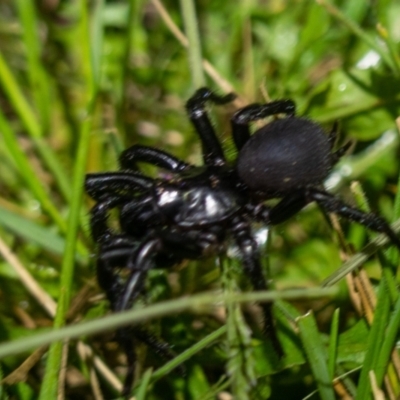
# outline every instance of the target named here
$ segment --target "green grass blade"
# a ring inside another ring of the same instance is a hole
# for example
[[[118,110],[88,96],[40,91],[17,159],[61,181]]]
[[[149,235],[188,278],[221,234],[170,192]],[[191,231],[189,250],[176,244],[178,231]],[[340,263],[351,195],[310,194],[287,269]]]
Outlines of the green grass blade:
[[[349,29],[352,33],[358,37],[378,53],[381,57],[384,63],[398,76],[400,75],[400,70],[397,64],[393,62],[393,61],[389,53],[386,51],[368,34],[358,25],[354,21],[349,18],[330,2],[326,0],[317,0],[317,3],[323,6],[332,16],[338,20]]]
[[[93,54],[91,48],[89,40],[89,17],[86,1],[81,1],[80,6],[81,13],[80,14],[79,36],[82,43],[82,72],[84,77],[87,90],[86,97],[86,109],[87,117],[81,124],[77,153],[73,176],[73,183],[65,250],[63,258],[60,280],[60,294],[54,325],[55,329],[61,327],[65,324],[65,318],[70,303],[75,263],[76,239],[78,234],[80,218],[87,158],[89,152],[90,136],[98,82],[93,74],[93,64],[100,61],[100,55]],[[57,342],[50,347],[46,369],[40,393],[39,400],[55,399],[57,394],[59,382],[58,377],[61,366],[63,346],[63,342]],[[92,21],[92,27],[98,34],[101,30],[93,28],[96,23],[100,26],[102,25],[100,17],[101,13],[95,13],[96,19]],[[96,48],[98,52],[102,51],[99,43]]]
[[[62,237],[43,226],[1,206],[0,207],[0,225],[6,228],[18,236],[24,238],[27,242],[36,244],[42,248],[54,254],[61,256],[64,252],[65,242]],[[85,258],[88,255],[86,251],[84,254],[76,254],[76,261],[83,262]]]
[[[149,368],[143,375],[139,385],[135,391],[134,392],[136,397],[134,398],[137,400],[146,400],[147,395],[147,391],[148,391],[152,375],[152,368]]]
[[[184,22],[185,30],[189,43],[188,49],[189,63],[194,88],[199,88],[205,85],[204,73],[203,71],[202,58],[201,43],[198,28],[199,25],[197,20],[194,1],[192,0],[180,0],[182,12],[182,17]]]
[[[347,261],[337,270],[322,282],[321,286],[329,286],[333,285],[338,282],[343,278],[349,273],[362,265],[367,261],[369,257],[377,252],[383,246],[388,244],[389,240],[384,234],[380,234],[371,240],[369,244],[363,248],[361,252],[358,253],[353,256]],[[400,220],[395,221],[391,226],[393,230],[398,233],[400,230]]]
[[[178,366],[182,364],[186,361],[205,348],[206,348],[212,344],[221,337],[226,334],[227,330],[226,326],[222,326],[222,327],[213,332],[202,339],[192,346],[181,353],[172,360],[168,362],[161,367],[153,373],[152,378],[152,382],[158,380],[167,375],[174,369]]]
[[[379,288],[377,300],[377,305],[374,314],[374,318],[367,341],[367,350],[363,364],[358,385],[357,392],[355,400],[365,400],[370,398],[369,393],[371,393],[370,377],[369,375],[371,370],[375,370],[383,341],[385,330],[388,324],[390,303],[387,294],[387,288],[385,283],[385,279],[382,279]]]
[[[392,220],[394,221],[400,218],[400,190],[397,190],[396,195],[394,201],[393,211],[393,215]],[[390,249],[388,257],[390,262],[394,265],[398,265],[399,263],[399,250],[393,247],[394,248]],[[397,135],[399,135],[400,131],[400,117],[398,117],[396,121],[397,125]],[[400,171],[398,176],[397,183],[397,187],[400,187]]]
[[[34,335],[27,338],[20,339],[0,344],[0,359],[13,354],[18,354],[36,347],[49,344],[56,341],[71,339],[102,332],[114,330],[121,327],[135,324],[164,316],[181,312],[185,310],[197,309],[199,307],[220,302],[230,303],[262,301],[270,301],[278,299],[295,299],[304,298],[304,290],[293,290],[238,293],[232,296],[221,295],[219,292],[209,292],[162,302],[140,309],[125,311],[89,321]],[[339,291],[335,288],[326,288],[324,289],[309,289],[307,299],[336,296]],[[216,331],[215,330],[214,335],[219,336],[225,332],[221,329]],[[213,339],[213,334],[210,334],[210,340]]]
[[[79,225],[80,209],[82,202],[86,161],[89,147],[91,126],[91,119],[87,119],[82,126],[73,182],[73,193],[68,221],[68,226],[65,250],[62,265],[60,280],[60,294],[54,326],[58,328],[64,325],[70,301],[75,262],[76,241]],[[61,365],[63,343],[58,342],[50,348],[46,371],[39,399],[43,400],[55,398],[58,388],[58,375]]]
[[[327,357],[326,350],[321,340],[313,313],[309,312],[304,316],[297,318],[297,322],[301,340],[315,380],[317,385],[320,397],[323,400],[334,400],[335,396],[327,362]]]
[[[23,32],[22,33],[28,63],[27,70],[29,77],[30,85],[30,89],[35,102],[36,108],[40,115],[40,123],[42,132],[47,132],[50,126],[51,104],[48,81],[41,61],[42,51],[42,47],[38,33],[38,24],[35,3],[29,0],[17,0],[18,11]]]
[[[385,336],[377,361],[375,370],[378,387],[382,386],[383,379],[387,370],[387,367],[390,361],[391,354],[395,346],[400,326],[400,296],[395,305],[394,309],[392,313],[387,327]]]
[[[340,309],[336,309],[332,317],[331,328],[329,340],[328,361],[328,368],[329,374],[331,381],[334,379],[335,375],[336,361],[338,341],[339,319]]]
[[[227,337],[228,359],[226,368],[228,376],[232,378],[231,392],[234,398],[243,399],[243,400],[250,399],[250,392],[256,381],[256,377],[254,369],[255,363],[251,341],[251,332],[243,317],[240,304],[230,303],[227,306]],[[225,293],[228,295],[234,296],[239,290],[236,282],[233,265],[233,261],[225,258],[221,260],[223,273],[222,280]]]
[[[19,168],[19,171],[23,177],[26,183],[30,188],[32,192],[37,198],[44,210],[54,221],[62,232],[65,232],[66,228],[66,223],[52,202],[48,194],[44,188],[38,177],[33,170],[25,154],[18,143],[16,134],[11,128],[0,109],[0,131],[1,131],[6,145],[16,164]]]
[[[64,197],[68,199],[70,191],[70,183],[64,168],[63,169],[54,153],[43,139],[43,131],[36,117],[29,104],[25,98],[16,80],[7,65],[1,53],[0,54],[0,83],[4,91],[7,95],[10,101],[26,128],[28,133],[30,136],[48,169],[53,175]]]

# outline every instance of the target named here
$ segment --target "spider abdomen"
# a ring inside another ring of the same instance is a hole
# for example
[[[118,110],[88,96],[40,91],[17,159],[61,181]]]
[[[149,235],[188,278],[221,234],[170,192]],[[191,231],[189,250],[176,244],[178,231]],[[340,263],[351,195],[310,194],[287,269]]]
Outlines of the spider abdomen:
[[[253,189],[262,191],[269,194],[284,194],[297,188],[321,183],[327,175],[332,165],[331,148],[327,135],[319,125],[309,120],[303,118],[289,117],[274,121],[257,130],[240,151],[238,158],[237,168],[239,176],[247,186]]]

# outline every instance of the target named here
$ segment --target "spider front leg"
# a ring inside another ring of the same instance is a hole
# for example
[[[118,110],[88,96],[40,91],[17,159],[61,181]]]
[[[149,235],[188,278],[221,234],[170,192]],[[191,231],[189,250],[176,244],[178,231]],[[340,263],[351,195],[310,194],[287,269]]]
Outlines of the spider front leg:
[[[106,245],[100,247],[97,262],[97,275],[98,283],[105,292],[109,301],[112,310],[116,312],[120,299],[123,294],[124,285],[117,270],[124,266],[135,250],[135,244],[130,242],[128,238],[114,236],[113,238],[109,237]],[[125,327],[117,330],[116,335],[116,339],[119,345],[124,352],[126,356],[128,368],[124,385],[123,395],[127,397],[133,384],[134,368],[136,361],[136,357],[134,339],[134,335],[131,328]]]
[[[106,293],[112,309],[116,312],[126,310],[131,306],[142,290],[145,279],[149,270],[154,267],[154,259],[162,247],[160,239],[148,239],[141,243],[124,235],[114,235],[108,237],[100,247],[97,262],[97,273],[99,284]],[[118,272],[121,268],[126,269],[131,272],[125,282],[121,279]]]
[[[116,312],[128,309],[142,291],[144,283],[148,272],[154,265],[154,259],[158,253],[161,247],[161,243],[159,239],[150,238],[141,243],[135,241],[124,235],[115,235],[107,241],[107,243],[100,248],[97,264],[97,270],[98,280],[100,285],[106,293],[112,309]],[[170,347],[167,343],[159,341],[155,336],[140,328],[128,326],[117,330],[116,335],[116,339],[126,355],[128,369],[125,380],[123,390],[123,395],[127,398],[130,394],[133,383],[136,359],[135,344],[135,339],[142,341],[164,358],[169,360],[173,358],[173,355],[169,349]],[[124,283],[118,271],[122,268],[132,271]]]
[[[100,201],[92,208],[91,213],[90,223],[92,235],[94,241],[99,244],[107,242],[116,234],[109,228],[107,223],[109,211],[118,206],[123,204],[128,200],[124,197],[118,196],[107,196],[103,195],[102,201]]]
[[[245,221],[241,219],[237,219],[232,227],[235,240],[240,252],[245,272],[246,272],[255,290],[260,291],[268,290],[268,285],[266,280],[263,275],[258,248],[256,241],[252,236],[249,224]],[[278,356],[282,357],[284,353],[276,332],[272,310],[272,302],[261,303],[264,319],[264,332],[271,341],[274,348]]]
[[[255,121],[277,114],[295,115],[295,103],[291,100],[280,100],[264,104],[252,104],[241,109],[236,112],[231,119],[232,131],[233,138],[237,149],[240,151],[241,149],[250,137],[250,132],[249,123]]]
[[[203,152],[203,160],[206,165],[224,165],[226,161],[221,145],[216,135],[209,118],[205,109],[205,102],[210,101],[216,104],[225,104],[232,101],[236,97],[233,93],[222,96],[217,95],[208,88],[200,88],[195,93],[186,103],[186,108],[190,118],[202,142]]]
[[[114,235],[108,237],[104,244],[100,245],[97,260],[97,279],[100,286],[104,291],[110,303],[111,309],[114,311],[119,311],[119,307],[124,291],[125,286],[123,281],[120,277],[120,270],[126,266],[129,259],[131,259],[136,252],[139,244],[124,235]]]
[[[125,196],[128,194],[134,195],[138,193],[152,190],[154,180],[139,173],[129,172],[109,172],[107,173],[103,173],[87,174],[85,180],[85,190],[94,200],[101,201],[107,196]]]
[[[119,160],[121,169],[125,169],[138,170],[137,162],[143,162],[148,163],[167,170],[178,173],[190,168],[192,166],[164,151],[145,146],[137,145],[133,145],[133,146],[125,150],[121,155]]]

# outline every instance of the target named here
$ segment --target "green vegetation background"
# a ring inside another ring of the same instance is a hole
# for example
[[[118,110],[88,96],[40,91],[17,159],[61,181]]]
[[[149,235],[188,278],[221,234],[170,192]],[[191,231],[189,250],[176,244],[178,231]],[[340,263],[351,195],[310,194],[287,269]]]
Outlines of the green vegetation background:
[[[159,147],[193,163],[201,163],[199,141],[185,113],[185,102],[199,85],[205,84],[220,93],[235,91],[239,97],[232,107],[212,107],[213,120],[230,160],[236,157],[230,136],[229,116],[239,105],[288,97],[296,101],[299,113],[320,122],[329,131],[335,120],[340,120],[340,143],[352,142],[351,154],[344,157],[329,178],[330,189],[352,203],[376,211],[392,222],[400,215],[397,188],[399,165],[397,118],[400,113],[400,3],[395,0],[372,2],[318,0],[196,1],[194,21],[190,11],[190,2],[151,0],[92,1],[0,0],[0,371],[3,378],[0,399],[66,399],[117,398],[125,372],[123,356],[111,338],[120,321],[107,316],[108,306],[95,282],[94,249],[89,230],[90,200],[83,193],[84,173],[116,170],[119,151],[135,143]],[[269,232],[264,261],[276,291],[260,295],[265,299],[276,299],[277,327],[287,356],[279,361],[259,329],[254,297],[237,294],[251,290],[235,258],[187,263],[170,271],[151,271],[146,297],[125,317],[125,321],[145,321],[149,328],[173,345],[177,358],[168,362],[139,345],[135,399],[270,399],[345,398],[331,382],[340,376],[344,392],[357,399],[378,398],[380,386],[388,398],[396,398],[400,393],[397,369],[388,366],[398,333],[400,306],[397,289],[397,252],[391,249],[364,263],[379,298],[372,327],[353,308],[344,279],[333,289],[319,289],[321,283],[339,269],[346,253],[328,219],[312,205],[294,218]],[[348,253],[359,251],[374,235],[357,226],[343,223]],[[176,374],[174,367],[184,361],[186,377]],[[352,258],[350,269],[363,263]],[[145,166],[144,171],[155,176],[158,172]],[[51,330],[71,324],[71,330]],[[385,372],[390,385],[383,386]],[[73,337],[70,342],[54,341]],[[349,184],[356,179],[361,186]]]

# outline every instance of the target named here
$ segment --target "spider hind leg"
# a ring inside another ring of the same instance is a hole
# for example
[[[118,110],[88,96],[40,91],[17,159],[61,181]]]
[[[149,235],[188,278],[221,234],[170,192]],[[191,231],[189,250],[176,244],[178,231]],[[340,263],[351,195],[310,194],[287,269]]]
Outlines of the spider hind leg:
[[[348,205],[338,198],[322,190],[313,188],[308,190],[308,195],[312,201],[316,201],[321,208],[329,212],[335,213],[350,220],[358,223],[373,231],[385,234],[394,245],[400,250],[400,240],[397,235],[383,218],[373,213],[367,213]]]
[[[186,103],[186,108],[190,118],[199,136],[202,143],[203,153],[203,159],[206,165],[224,165],[226,162],[224,154],[220,143],[205,109],[205,105],[208,100],[216,104],[224,104],[231,101],[236,97],[232,93],[225,96],[219,96],[207,88],[200,88],[195,93]]]

